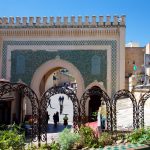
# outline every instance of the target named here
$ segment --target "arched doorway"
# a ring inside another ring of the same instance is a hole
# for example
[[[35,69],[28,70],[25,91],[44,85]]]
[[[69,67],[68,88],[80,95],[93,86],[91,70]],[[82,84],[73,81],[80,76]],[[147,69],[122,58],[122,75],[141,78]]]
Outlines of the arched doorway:
[[[90,89],[89,90],[89,98],[90,98],[89,102],[89,106],[88,110],[89,108],[88,115],[89,116],[88,119],[89,122],[96,121],[97,119],[97,118],[95,114],[97,111],[98,113],[99,108],[101,105],[102,98],[101,100],[102,96],[102,93],[99,91],[98,93],[99,87],[95,86]],[[95,91],[95,93],[92,92]]]
[[[39,98],[40,96],[40,84],[42,80],[42,79],[44,76],[45,75],[51,70],[55,69],[56,68],[67,68],[65,69],[69,70],[70,74],[72,74],[75,78],[78,86],[77,91],[77,97],[80,98],[84,90],[84,80],[80,72],[74,65],[69,62],[65,60],[59,59],[61,58],[58,58],[51,60],[47,62],[46,62],[39,67],[35,72],[32,79],[31,83],[31,87],[37,94]]]
[[[91,109],[94,111],[98,109],[96,108],[100,106],[102,101],[104,101],[105,102],[107,115],[106,117],[107,123],[107,130],[112,130],[112,122],[111,118],[112,114],[111,109],[111,100],[105,91],[103,91],[100,87],[96,86],[95,86],[91,87],[92,88],[86,90],[83,94],[80,100],[81,115],[82,119],[81,118],[82,123],[85,123],[91,120],[91,116],[87,116],[87,114],[90,114],[87,111],[89,107],[90,107],[92,106],[87,107],[89,102],[89,105],[90,104],[92,103],[93,104],[93,108]],[[92,102],[96,99],[94,98],[97,98],[96,102]],[[91,102],[88,101],[90,101],[91,97],[92,98]],[[94,104],[97,104],[97,106],[94,106]]]
[[[55,67],[57,68],[54,68],[48,71],[43,77],[41,81],[39,90],[41,97],[42,95],[42,94],[50,88],[54,86],[61,86],[68,87],[75,91],[76,95],[77,94],[77,90],[78,86],[77,87],[76,77],[75,79],[74,75],[70,74],[70,71],[68,69],[60,67]]]
[[[88,91],[89,89],[90,93],[92,93],[92,90],[93,92],[95,88],[95,92],[95,94],[91,94],[89,96],[88,110],[89,111],[85,113],[87,113],[89,117],[88,118],[89,121],[93,121],[96,120],[97,119],[96,116],[94,120],[94,117],[91,115],[93,115],[93,112],[97,112],[99,108],[101,105],[101,100],[102,96],[100,92],[97,92],[96,91],[98,91],[98,89],[100,89],[104,91],[106,91],[105,86],[104,88],[103,82],[98,82],[96,79],[95,81],[91,83],[87,86],[85,91]],[[92,120],[91,117],[93,118]]]
[[[139,123],[138,127],[143,128],[149,126],[150,126],[149,115],[150,103],[150,91],[147,91],[140,99],[138,103],[139,118],[137,119],[139,119],[138,122]],[[148,101],[149,103],[147,103]]]
[[[128,101],[127,102],[128,98],[131,103],[132,111],[131,113],[134,114],[130,116],[134,116],[132,118],[133,122],[132,120],[132,127],[130,127],[131,129],[134,128],[134,129],[138,127],[138,117],[137,110],[138,112],[137,104],[136,100],[134,96],[130,91],[126,90],[120,90],[118,91],[117,91],[113,97],[112,102],[112,115],[113,125],[113,129],[114,131],[118,130],[118,126],[117,121],[120,121],[118,120],[117,119],[117,113],[119,113],[119,110],[120,109],[121,110],[122,108],[122,110],[124,109],[125,111],[124,113],[120,113],[120,115],[124,115],[128,117],[131,114],[128,112],[130,112],[130,107],[127,103]],[[125,102],[121,102],[120,105],[118,105],[119,108],[118,111],[116,108],[117,104],[117,102],[118,102],[123,100],[125,100]],[[123,109],[122,106],[121,105],[125,105],[126,103],[127,105],[127,106],[126,110],[123,106]],[[130,114],[124,114],[126,113],[125,112],[126,112]],[[123,128],[122,129],[123,131]]]
[[[31,115],[32,119],[31,126],[32,130],[31,135],[32,135],[31,139],[32,141],[36,141],[40,142],[39,135],[40,133],[38,129],[39,125],[38,119],[39,115],[39,111],[38,110],[39,106],[39,102],[37,96],[33,90],[31,88],[24,84],[20,83],[13,83],[8,82],[4,83],[1,87],[0,85],[0,100],[3,96],[7,96],[8,93],[10,93],[14,92],[19,93],[21,92],[23,96],[26,96],[28,101],[30,101],[32,111]],[[15,101],[17,100],[15,99],[14,99]],[[20,101],[22,100],[21,98]],[[16,107],[15,109],[17,109]]]
[[[57,86],[49,88],[43,95],[42,95],[40,103],[40,115],[41,113],[40,117],[41,131],[41,137],[42,141],[47,141],[47,117],[46,119],[47,109],[50,105],[51,107],[51,97],[57,94],[64,94],[68,96],[69,97],[73,104],[73,126],[76,130],[79,125],[80,127],[80,107],[78,99],[75,93],[70,89],[66,87]]]

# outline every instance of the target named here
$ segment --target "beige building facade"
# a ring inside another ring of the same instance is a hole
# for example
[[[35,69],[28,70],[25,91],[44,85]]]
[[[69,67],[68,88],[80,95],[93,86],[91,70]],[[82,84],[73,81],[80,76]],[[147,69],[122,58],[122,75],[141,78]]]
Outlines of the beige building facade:
[[[126,47],[125,50],[125,88],[128,89],[129,89],[129,77],[134,74],[134,70],[133,68],[135,64],[137,66],[137,70],[136,73],[138,74],[142,73],[143,70],[144,72],[143,68],[144,70],[143,66],[144,68],[144,61],[145,47]]]
[[[72,74],[76,81],[77,85],[77,96],[79,100],[85,91],[90,85],[102,87],[111,97],[117,90],[125,88],[125,29],[126,25],[125,20],[125,16],[117,17],[119,16],[98,16],[100,17],[92,16],[90,20],[89,16],[85,16],[84,22],[82,16],[76,17],[72,16],[71,18],[65,17],[64,18],[58,17],[42,17],[44,18],[36,17],[22,17],[24,18],[16,17],[17,18],[12,17],[8,18],[6,17],[0,18],[0,78],[4,78],[12,82],[18,82],[20,79],[34,90],[39,98],[48,87],[47,80],[50,75],[59,69],[67,69],[71,75]],[[24,108],[26,114],[31,114],[31,105],[27,102]],[[15,113],[15,109],[11,114],[11,115]]]
[[[145,54],[150,54],[150,45],[149,43],[144,47],[138,47],[138,45],[133,46],[129,47],[126,46],[125,49],[125,55],[126,53],[125,58],[125,88],[131,90],[133,86],[136,85],[141,84],[139,85],[146,84],[144,81],[145,80],[144,78],[145,74],[149,79],[150,74],[150,70],[149,67],[146,66],[145,59]],[[136,71],[134,71],[134,66],[138,67],[137,68]],[[134,82],[135,75],[136,75],[137,81]],[[147,83],[149,83],[148,80]],[[132,87],[130,87],[131,85]],[[143,79],[142,78],[143,76]],[[143,81],[143,84],[142,82]]]

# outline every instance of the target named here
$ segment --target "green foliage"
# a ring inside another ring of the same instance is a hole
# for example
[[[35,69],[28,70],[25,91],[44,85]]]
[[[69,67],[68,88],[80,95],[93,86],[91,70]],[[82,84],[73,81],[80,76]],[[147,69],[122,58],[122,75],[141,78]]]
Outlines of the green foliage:
[[[38,146],[33,144],[29,145],[28,146],[26,149],[27,150],[60,150],[60,147],[58,143],[54,141],[51,142],[53,143],[47,144],[42,144],[39,148]]]
[[[98,113],[96,112],[92,112],[92,118],[90,118],[94,121],[98,120],[97,119],[97,117]]]
[[[49,145],[50,150],[60,150],[60,146],[59,143],[58,143],[54,141]]]
[[[25,141],[25,136],[20,127],[14,124],[10,126],[6,129],[8,130],[0,130],[0,149],[2,150],[11,149],[16,150],[20,150],[24,148],[25,144],[24,145]]]
[[[150,142],[150,128],[145,129],[143,128],[141,129],[137,129],[131,133],[126,136],[127,140],[132,143],[137,143],[146,144],[149,140]]]
[[[79,130],[79,134],[81,135],[81,141],[82,141],[84,146],[86,146],[90,148],[90,147],[97,148],[98,146],[98,141],[97,136],[96,138],[94,132],[90,127],[82,126],[81,127]]]
[[[36,145],[32,144],[30,145],[29,143],[26,149],[27,150],[37,150],[38,149]]]
[[[106,132],[102,132],[102,134],[101,134],[99,139],[98,140],[99,146],[102,147],[106,146],[107,145],[112,145],[113,143],[112,135],[111,134]]]
[[[70,130],[70,129],[65,128],[59,135],[58,142],[60,145],[61,150],[68,150],[72,149],[73,145],[80,140],[80,135],[77,133],[72,133]]]
[[[117,135],[113,135],[112,138],[114,141],[122,140],[123,142],[126,138],[126,134],[128,133],[118,132]]]
[[[1,125],[0,126],[0,130],[5,130],[9,127],[7,125],[3,124]]]

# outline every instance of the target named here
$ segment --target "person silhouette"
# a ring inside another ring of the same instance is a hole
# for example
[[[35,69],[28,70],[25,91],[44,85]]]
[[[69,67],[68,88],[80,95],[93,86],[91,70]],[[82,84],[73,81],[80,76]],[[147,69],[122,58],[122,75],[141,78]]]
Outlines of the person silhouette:
[[[103,101],[102,100],[100,112],[101,118],[101,126],[102,130],[105,130],[106,128],[106,115],[107,115],[105,102]]]
[[[53,118],[54,123],[54,127],[57,127],[57,124],[56,113],[54,113]]]
[[[62,96],[61,100],[62,102],[62,106],[64,101],[64,96]]]
[[[68,124],[68,118],[66,113],[63,119],[64,121],[64,126],[67,126]]]
[[[48,125],[49,116],[48,112],[48,110],[46,113],[46,119]]]
[[[57,127],[57,123],[59,122],[59,112],[57,111],[58,112],[54,113],[53,117],[54,123],[54,127]]]
[[[56,121],[59,122],[59,112],[57,110],[56,115]]]
[[[64,96],[60,96],[58,100],[59,100],[60,108],[60,114],[62,114],[63,110],[63,108]]]

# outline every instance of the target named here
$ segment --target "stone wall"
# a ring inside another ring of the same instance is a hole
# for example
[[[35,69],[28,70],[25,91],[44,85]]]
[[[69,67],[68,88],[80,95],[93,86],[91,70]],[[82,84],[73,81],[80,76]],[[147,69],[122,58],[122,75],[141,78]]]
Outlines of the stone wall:
[[[125,51],[124,47],[125,43],[125,16],[105,16],[107,17],[101,16],[98,17],[94,16],[90,17],[85,15],[84,20],[82,16],[75,17],[75,16],[69,17],[65,16],[67,17],[36,17],[36,19],[33,17],[15,17],[17,18],[11,17],[0,17],[0,36],[2,39],[1,55],[0,58],[2,61],[2,66],[0,69],[1,77],[10,80],[12,79],[11,74],[11,52],[17,49],[21,51],[25,49],[34,50],[44,50],[48,48],[48,51],[53,50],[65,50],[66,48],[72,50],[80,49],[97,50],[103,49],[107,50],[109,56],[107,60],[107,64],[110,63],[107,67],[107,81],[110,85],[108,89],[112,94],[116,91],[120,89],[124,88],[124,84],[125,60]],[[23,72],[23,66],[21,72]]]
[[[63,17],[57,16],[59,17],[54,18],[53,16],[49,17],[29,17],[8,17],[10,18],[4,17],[0,17],[0,27],[2,27],[2,28],[6,26],[11,28],[15,26],[19,27],[20,26],[25,28],[34,27],[41,27],[42,25],[43,29],[45,27],[69,27],[67,26],[74,27],[94,27],[101,26],[102,27],[107,26],[105,27],[112,26],[124,26],[125,24],[125,17],[124,15],[120,17],[118,16],[113,16],[113,18],[110,17],[112,16],[106,16],[106,18],[103,17],[105,16],[99,16],[99,18],[95,17],[97,16],[92,16],[91,21],[89,16],[85,16],[83,21],[83,17],[81,16],[77,16],[79,17],[72,16],[69,22],[69,18],[67,16]]]
[[[128,89],[129,85],[129,78],[133,73],[133,68],[134,64],[136,65],[138,69],[137,68],[137,73],[140,73],[142,68],[142,66],[144,63],[144,58],[145,48],[143,47],[126,47],[125,50],[125,72],[126,84],[125,82],[126,87],[124,88]]]

